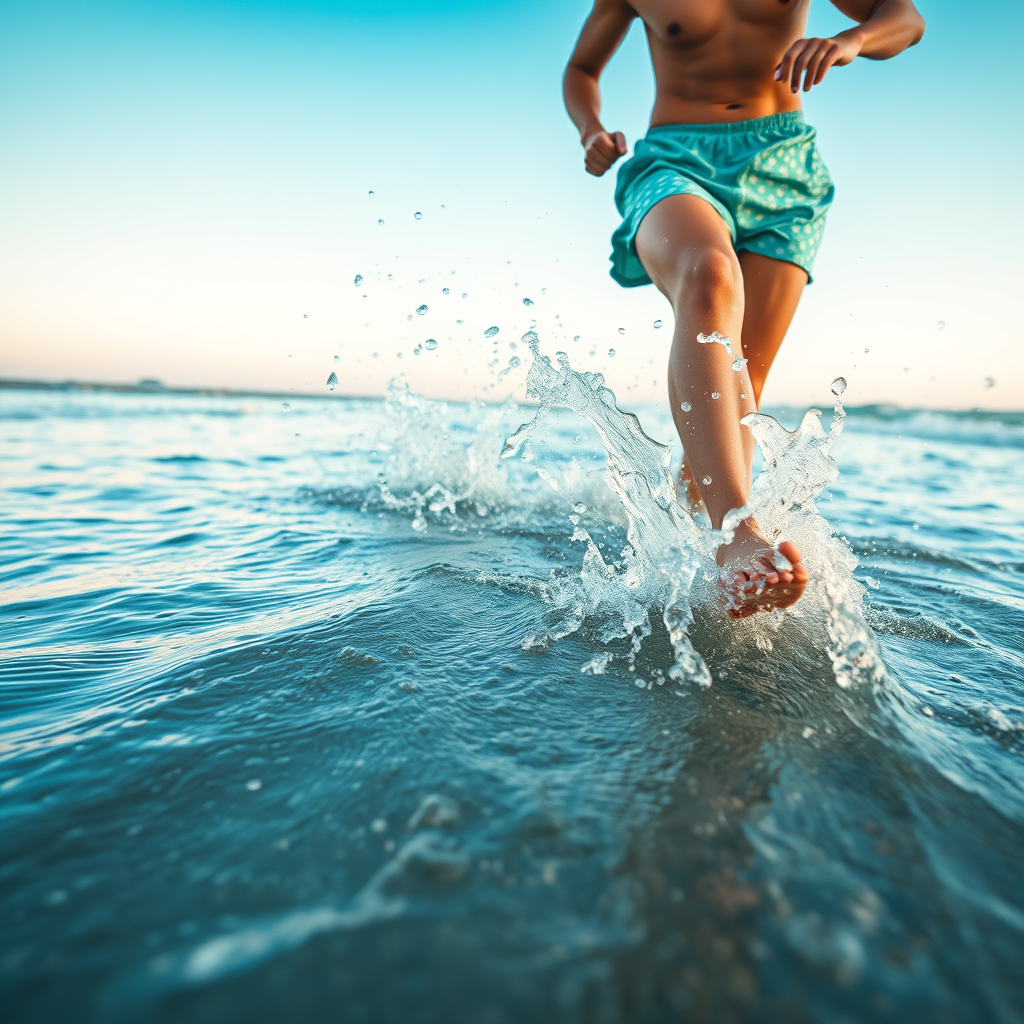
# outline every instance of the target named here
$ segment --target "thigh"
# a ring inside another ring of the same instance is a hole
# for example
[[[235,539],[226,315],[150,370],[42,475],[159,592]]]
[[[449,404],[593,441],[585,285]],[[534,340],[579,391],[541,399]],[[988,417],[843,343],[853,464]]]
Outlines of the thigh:
[[[754,392],[755,402],[760,406],[760,396],[765,380],[790,324],[808,278],[807,272],[795,264],[742,250],[738,256],[743,275],[744,297],[744,314],[742,332],[742,347]]]
[[[654,205],[641,222],[635,237],[637,253],[648,275],[662,293],[674,302],[687,276],[704,261],[710,253],[733,263],[738,278],[739,270],[729,229],[717,210],[702,198],[687,193],[667,197]]]

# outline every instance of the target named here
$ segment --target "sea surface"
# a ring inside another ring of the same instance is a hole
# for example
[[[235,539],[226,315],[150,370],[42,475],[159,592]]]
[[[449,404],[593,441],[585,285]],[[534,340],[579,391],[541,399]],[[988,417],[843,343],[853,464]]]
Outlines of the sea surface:
[[[439,405],[394,384],[386,401],[40,389],[0,391],[2,650],[0,654],[0,1009],[6,1022],[630,1022],[1019,1022],[1024,1010],[1024,414],[824,409],[822,419],[781,408],[753,424],[764,447],[757,514],[802,545],[814,581],[797,607],[733,623],[724,616],[712,565],[713,539],[671,501],[670,424],[661,406],[620,413],[599,378],[536,357],[529,405]]]

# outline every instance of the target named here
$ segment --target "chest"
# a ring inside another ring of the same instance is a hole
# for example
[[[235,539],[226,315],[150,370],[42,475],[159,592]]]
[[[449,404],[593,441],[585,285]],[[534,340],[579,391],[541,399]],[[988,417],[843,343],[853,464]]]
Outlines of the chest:
[[[797,20],[805,16],[809,0],[637,0],[632,5],[645,23],[649,32],[668,45],[676,44],[690,46],[704,42],[718,34],[741,26],[758,27],[783,31]]]

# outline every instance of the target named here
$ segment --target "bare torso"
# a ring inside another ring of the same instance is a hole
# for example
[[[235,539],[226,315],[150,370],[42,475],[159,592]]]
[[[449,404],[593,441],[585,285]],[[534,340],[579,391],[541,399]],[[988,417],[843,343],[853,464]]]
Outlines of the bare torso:
[[[700,123],[750,119],[800,108],[799,94],[792,91],[788,83],[774,80],[774,70],[791,44],[803,35],[810,0],[636,0],[629,6],[644,21],[656,82],[656,98],[651,119],[652,125],[675,123]]]

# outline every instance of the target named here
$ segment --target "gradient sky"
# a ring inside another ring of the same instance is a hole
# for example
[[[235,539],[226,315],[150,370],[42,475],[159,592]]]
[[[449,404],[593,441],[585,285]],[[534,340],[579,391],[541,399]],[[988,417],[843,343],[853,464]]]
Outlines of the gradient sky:
[[[662,397],[670,310],[653,288],[622,290],[607,275],[614,179],[585,176],[578,139],[562,108],[559,77],[589,6],[584,0],[364,2],[341,0],[167,0],[163,2],[0,0],[0,376],[133,382],[147,376],[171,384],[322,391],[332,369],[340,376],[339,393],[381,394],[388,378],[405,371],[413,389],[444,397],[521,395],[525,367],[497,376],[516,352],[509,345],[535,321],[546,349],[567,348],[576,365],[603,371],[623,399]],[[922,0],[928,29],[923,43],[893,61],[835,69],[805,103],[838,190],[815,275],[768,385],[768,402],[822,402],[835,375],[849,377],[851,401],[958,407],[1024,408],[1024,348],[1017,304],[1024,280],[1020,199],[1023,5],[1019,0]],[[636,25],[603,78],[606,126],[625,131],[631,145],[645,130],[653,93],[645,40]],[[824,0],[813,0],[809,34],[830,34],[848,23]],[[437,351],[413,353],[428,336],[438,341]],[[497,352],[482,332],[499,325]]]

